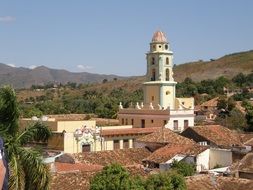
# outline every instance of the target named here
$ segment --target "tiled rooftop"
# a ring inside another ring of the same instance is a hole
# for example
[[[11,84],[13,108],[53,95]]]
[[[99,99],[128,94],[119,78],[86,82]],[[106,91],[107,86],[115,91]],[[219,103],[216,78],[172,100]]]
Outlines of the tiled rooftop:
[[[218,97],[214,98],[201,104],[200,106],[203,107],[216,107],[218,102]]]
[[[165,128],[161,128],[159,129],[153,133],[146,135],[137,139],[136,141],[143,142],[153,143],[170,144],[193,144],[195,143],[191,140],[187,138],[175,133],[169,129]]]
[[[253,180],[243,179],[241,178],[227,177],[208,175],[198,175],[194,176],[186,177],[186,180],[187,190],[249,190],[253,189]],[[70,190],[68,189],[77,190],[85,190],[89,189],[89,182],[92,177],[97,173],[95,172],[72,172],[70,173],[55,173],[52,178],[51,187],[50,189],[55,190]],[[138,171],[140,171],[140,169],[136,169],[134,174],[132,174],[130,170],[129,172],[133,175],[138,174]],[[141,176],[143,172],[143,170],[142,169],[141,172]]]
[[[91,179],[97,172],[89,171],[74,171],[76,172],[58,173],[54,173],[52,177],[51,186],[50,190],[88,190],[89,188],[89,182]],[[148,175],[142,168],[138,167],[128,167],[125,169],[127,169],[131,176],[139,175],[142,176],[146,176]]]
[[[151,155],[144,159],[145,160],[150,161],[156,163],[164,163],[166,162],[178,154],[190,156],[189,155],[195,156],[199,154],[208,148],[207,146],[201,146],[197,144],[191,145],[179,145],[173,146],[169,144],[170,145],[168,145],[157,150],[151,154]]]
[[[52,177],[52,179],[50,189],[53,190],[88,190],[89,188],[89,183],[90,179],[94,176],[96,172],[72,172],[68,173],[55,173]]]
[[[240,133],[239,136],[241,140],[242,143],[244,144],[251,140],[252,138],[253,140],[253,133]]]
[[[83,171],[87,171],[85,172],[92,171],[99,171],[104,167],[100,165],[89,164],[77,163],[73,164],[69,163],[65,163],[55,162],[54,165],[55,163],[55,168],[56,172],[68,172]]]
[[[131,128],[127,129],[114,129],[102,130],[101,132],[101,136],[105,137],[108,136],[113,136],[130,135],[144,135],[152,133],[157,130],[159,129],[156,128]]]
[[[88,164],[95,164],[104,166],[108,164],[114,163],[116,162],[122,165],[127,166],[132,165],[141,164],[143,159],[147,157],[151,154],[147,149],[143,148],[134,148],[130,149],[125,149],[109,151],[89,152],[77,154],[74,154],[75,159],[79,162],[81,163]]]
[[[242,144],[239,136],[237,132],[234,132],[225,127],[218,125],[207,125],[203,126],[197,126],[189,128],[186,129],[183,133],[183,134],[188,130],[192,130],[209,141],[212,142],[218,146],[224,147],[241,146],[242,146]]]
[[[251,146],[253,147],[253,138],[250,139],[244,143],[244,145]]]
[[[243,179],[239,178],[227,177],[218,176],[206,175],[197,175],[195,176],[187,177],[186,179],[187,189],[190,190],[248,190],[253,189],[253,180]]]
[[[253,154],[252,152],[247,154],[241,159],[241,160],[233,164],[230,168],[231,171],[238,171],[236,170],[242,171],[249,172],[253,173]]]

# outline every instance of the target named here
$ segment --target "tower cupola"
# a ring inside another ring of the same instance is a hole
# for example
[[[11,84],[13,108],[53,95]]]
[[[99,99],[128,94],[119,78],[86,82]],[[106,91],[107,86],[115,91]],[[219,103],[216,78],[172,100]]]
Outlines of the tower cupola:
[[[175,91],[175,87],[176,83],[173,77],[173,53],[170,49],[165,33],[160,31],[156,31],[153,35],[152,39],[150,43],[150,51],[146,54],[147,64],[147,68],[146,81],[144,84],[144,103],[149,105],[150,101],[153,105],[159,105],[164,108],[166,108],[169,106],[174,109]]]
[[[160,31],[156,31],[153,36],[152,39],[152,43],[167,43],[167,39],[164,33]]]

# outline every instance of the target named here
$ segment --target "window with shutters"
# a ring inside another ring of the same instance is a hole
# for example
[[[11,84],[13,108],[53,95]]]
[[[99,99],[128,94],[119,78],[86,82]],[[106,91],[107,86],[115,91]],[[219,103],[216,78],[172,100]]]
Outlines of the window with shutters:
[[[175,131],[178,131],[178,120],[174,120],[173,123],[173,127]]]

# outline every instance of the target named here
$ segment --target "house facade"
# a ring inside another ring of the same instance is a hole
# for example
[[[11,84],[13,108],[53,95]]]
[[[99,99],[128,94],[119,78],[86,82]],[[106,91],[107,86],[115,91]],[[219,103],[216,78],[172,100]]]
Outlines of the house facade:
[[[43,122],[52,131],[52,135],[47,142],[43,142],[45,149],[60,151],[66,153],[75,153],[88,152],[99,151],[112,150],[134,148],[134,142],[136,138],[149,134],[158,129],[156,128],[133,128],[132,125],[103,126],[98,127],[95,120],[83,120],[83,118],[79,119],[74,118],[67,114],[66,117],[60,117],[60,119],[58,115],[52,116],[51,117],[45,116],[42,118],[33,119],[29,118],[24,118],[19,121],[23,131],[28,126],[33,124],[35,122]]]

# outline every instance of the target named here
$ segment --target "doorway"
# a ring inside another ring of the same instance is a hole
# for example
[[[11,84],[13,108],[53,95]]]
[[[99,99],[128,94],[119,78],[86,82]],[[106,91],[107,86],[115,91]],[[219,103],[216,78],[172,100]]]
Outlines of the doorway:
[[[141,121],[141,128],[145,128],[145,120],[143,118]]]
[[[82,146],[82,152],[90,152],[91,151],[91,147],[90,144],[85,144],[83,145]]]

